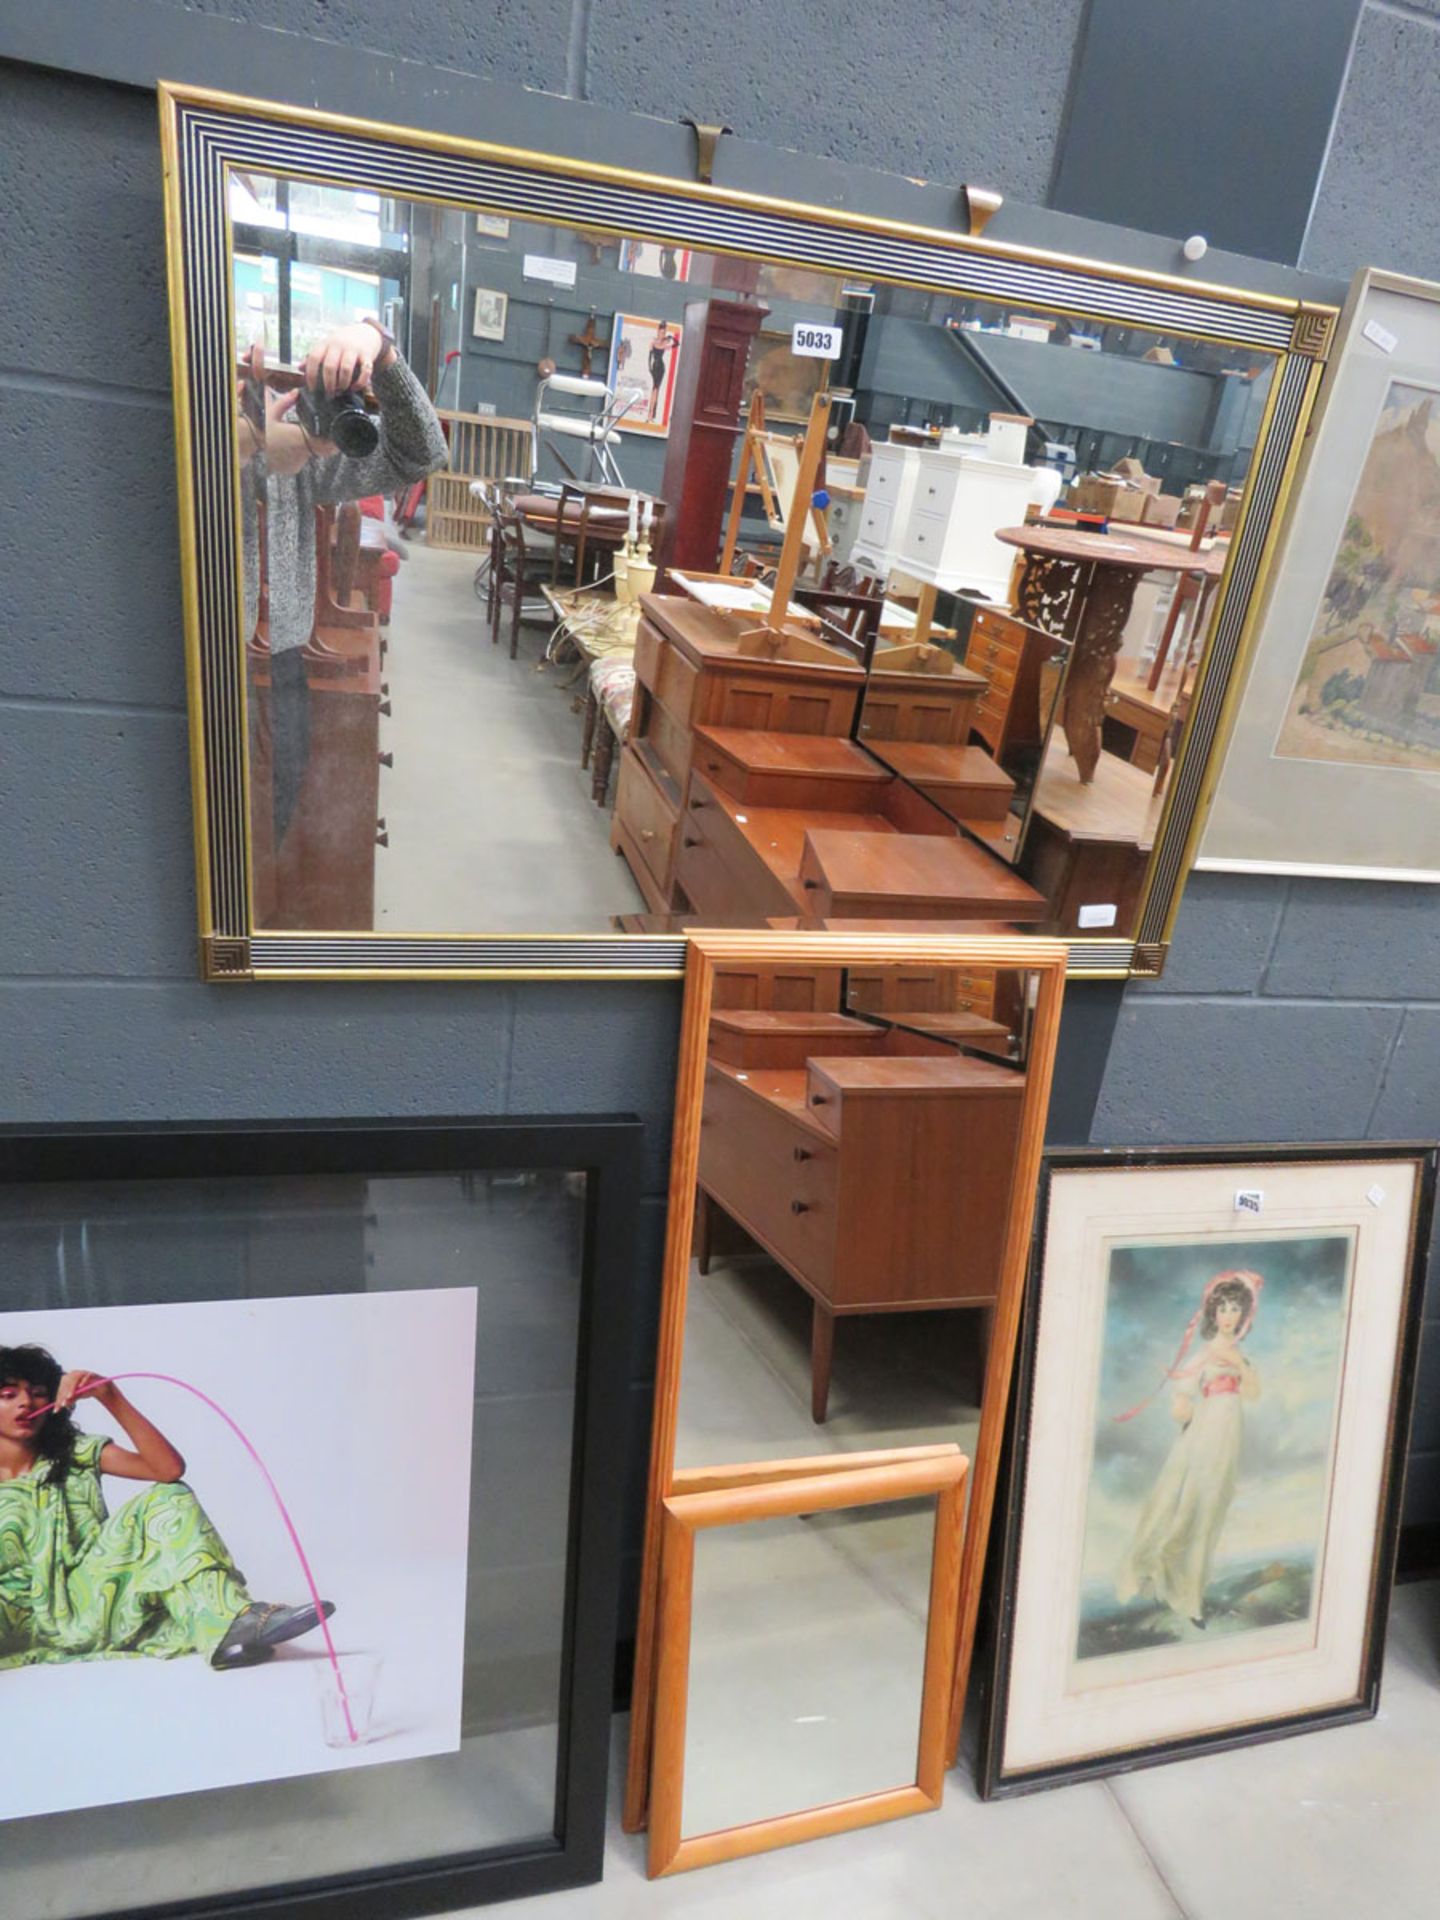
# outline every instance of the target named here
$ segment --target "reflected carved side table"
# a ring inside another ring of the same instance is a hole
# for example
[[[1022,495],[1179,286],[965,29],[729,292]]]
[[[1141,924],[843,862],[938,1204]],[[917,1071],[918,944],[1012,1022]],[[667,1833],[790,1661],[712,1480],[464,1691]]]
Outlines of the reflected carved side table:
[[[1146,536],[1141,528],[1102,534],[1038,525],[1000,529],[998,539],[1023,551],[1025,562],[1016,591],[1018,616],[1046,632],[1074,642],[1061,722],[1068,747],[1084,784],[1093,783],[1101,749],[1101,725],[1137,583],[1144,573],[1165,571],[1219,579],[1229,548],[1219,544],[1202,553]]]

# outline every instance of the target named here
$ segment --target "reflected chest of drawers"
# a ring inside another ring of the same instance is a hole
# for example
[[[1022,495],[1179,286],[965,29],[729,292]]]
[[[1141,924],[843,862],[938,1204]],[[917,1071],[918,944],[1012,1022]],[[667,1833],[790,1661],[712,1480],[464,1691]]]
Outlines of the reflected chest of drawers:
[[[812,1415],[818,1423],[826,1418],[836,1316],[990,1305],[998,1289],[1025,1077],[1017,1070],[936,1044],[933,1053],[892,1055],[884,1030],[844,1016],[796,1015],[790,1032],[783,1016],[736,1012],[715,1017],[704,1096],[700,1159],[700,1268],[708,1271],[713,1206],[732,1218],[812,1297]]]
[[[676,892],[676,865],[697,746],[696,728],[762,730],[790,736],[849,738],[864,683],[863,669],[837,653],[830,659],[757,657],[740,651],[740,626],[720,612],[683,598],[647,597],[637,634],[635,700],[620,769],[612,844],[624,856],[651,911],[687,910],[688,902]],[[797,641],[796,651],[828,652]]]

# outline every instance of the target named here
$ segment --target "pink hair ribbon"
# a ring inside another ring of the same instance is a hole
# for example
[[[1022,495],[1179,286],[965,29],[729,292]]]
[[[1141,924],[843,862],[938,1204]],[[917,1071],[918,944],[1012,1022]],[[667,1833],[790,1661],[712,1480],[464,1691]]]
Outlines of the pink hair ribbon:
[[[354,1723],[342,1672],[317,1583],[289,1510],[261,1455],[244,1431],[223,1407],[198,1388],[174,1376],[156,1372],[130,1372],[100,1380],[84,1389],[77,1399],[91,1396],[104,1387],[122,1381],[138,1379],[159,1381],[179,1388],[193,1395],[220,1417],[241,1442],[260,1473],[275,1503],[293,1546],[314,1605],[329,1661],[334,1673],[347,1731],[352,1744],[358,1743],[359,1736]],[[36,1411],[36,1419],[57,1409],[55,1402]]]
[[[1190,1377],[1199,1369],[1201,1362],[1197,1361],[1186,1367],[1182,1365],[1204,1313],[1215,1290],[1225,1282],[1240,1282],[1250,1292],[1250,1306],[1237,1329],[1236,1339],[1243,1339],[1251,1328],[1264,1282],[1263,1277],[1253,1271],[1235,1269],[1216,1274],[1206,1283],[1200,1305],[1190,1319],[1172,1364],[1165,1372],[1156,1387],[1131,1409],[1113,1416],[1115,1423],[1126,1422],[1134,1418],[1152,1402],[1167,1382]]]

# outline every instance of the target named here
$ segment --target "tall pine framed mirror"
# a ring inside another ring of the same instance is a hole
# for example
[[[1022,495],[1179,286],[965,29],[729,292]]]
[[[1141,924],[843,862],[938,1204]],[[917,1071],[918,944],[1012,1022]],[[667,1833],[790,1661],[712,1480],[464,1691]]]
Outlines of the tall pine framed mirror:
[[[824,1458],[837,1470],[871,1465],[892,1449],[960,1446],[968,1459],[953,1678],[943,1747],[953,1764],[973,1649],[1065,984],[1065,943],[1034,937],[696,932],[690,940],[679,1055],[624,1819],[632,1831],[648,1823],[655,1769],[666,1503],[724,1467]],[[890,1538],[892,1572],[913,1591],[924,1591],[933,1534],[912,1512]],[[757,1572],[758,1591],[784,1579],[784,1555]]]
[[[1005,928],[1066,938],[1074,974],[1154,974],[1162,965],[1264,568],[1334,328],[1331,308],[736,191],[167,85],[161,89],[202,962],[209,979],[678,975],[690,928]]]

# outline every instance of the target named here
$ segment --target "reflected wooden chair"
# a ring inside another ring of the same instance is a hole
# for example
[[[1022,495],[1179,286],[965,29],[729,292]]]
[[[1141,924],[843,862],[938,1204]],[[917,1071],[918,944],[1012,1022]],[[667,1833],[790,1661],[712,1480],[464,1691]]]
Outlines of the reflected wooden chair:
[[[510,658],[516,658],[525,602],[537,596],[542,585],[551,583],[554,567],[554,538],[526,529],[520,516],[513,511],[503,511],[498,518],[496,558],[492,571],[491,606],[491,643],[498,644],[503,609],[510,607]]]

